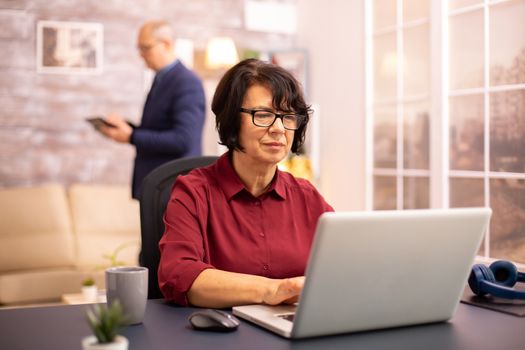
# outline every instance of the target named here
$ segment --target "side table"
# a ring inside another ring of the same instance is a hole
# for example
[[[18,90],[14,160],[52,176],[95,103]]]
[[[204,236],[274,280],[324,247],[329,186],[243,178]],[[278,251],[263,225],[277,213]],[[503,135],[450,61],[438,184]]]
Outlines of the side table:
[[[82,293],[71,293],[63,294],[62,297],[62,302],[66,304],[75,305],[79,304],[102,303],[106,303],[106,293],[105,289],[102,289],[97,291],[97,296],[96,300],[86,300]]]

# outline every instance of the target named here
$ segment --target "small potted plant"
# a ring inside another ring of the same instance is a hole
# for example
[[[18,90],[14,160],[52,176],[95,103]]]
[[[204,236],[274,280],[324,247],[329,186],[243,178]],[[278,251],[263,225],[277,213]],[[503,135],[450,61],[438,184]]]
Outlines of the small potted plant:
[[[97,300],[97,287],[93,278],[91,277],[87,277],[89,278],[84,279],[82,283],[82,294],[85,300],[91,302],[96,302]]]
[[[118,334],[125,324],[125,317],[123,313],[123,310],[118,300],[117,300],[108,307],[104,304],[95,304],[87,310],[86,315],[88,323],[94,335],[88,336],[83,339],[82,344],[84,350],[127,350],[129,342],[124,336]]]
[[[119,254],[128,247],[135,246],[139,243],[134,241],[133,241],[131,242],[127,242],[117,246],[113,252],[109,254],[103,254],[102,257],[107,260],[108,260],[109,264],[101,267],[104,269],[108,267],[112,267],[122,266],[126,265],[126,262],[122,260],[119,260]]]

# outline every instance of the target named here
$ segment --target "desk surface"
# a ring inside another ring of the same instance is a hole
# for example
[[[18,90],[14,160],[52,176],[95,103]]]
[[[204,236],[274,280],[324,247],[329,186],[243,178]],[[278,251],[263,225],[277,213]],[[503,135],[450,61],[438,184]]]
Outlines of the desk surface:
[[[485,349],[520,350],[525,348],[525,319],[472,306],[460,304],[456,314],[451,321],[427,325],[366,332],[293,341],[282,338],[244,321],[235,333],[215,333],[196,331],[190,328],[186,317],[196,309],[172,306],[161,300],[149,300],[143,325],[130,326],[122,332],[130,341],[130,350],[139,349],[226,349],[230,350],[243,349],[255,350],[260,349],[291,349],[295,350],[308,349],[404,349],[445,349],[450,350]],[[0,310],[0,348],[13,350],[20,349],[81,349],[81,339],[90,333],[89,329],[84,317],[86,305],[74,305]]]

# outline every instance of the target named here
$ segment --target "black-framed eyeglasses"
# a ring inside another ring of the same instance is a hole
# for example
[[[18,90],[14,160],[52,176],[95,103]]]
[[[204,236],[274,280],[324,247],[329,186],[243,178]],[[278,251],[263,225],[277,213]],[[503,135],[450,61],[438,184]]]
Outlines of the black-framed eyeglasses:
[[[281,114],[266,110],[262,109],[250,109],[240,108],[240,111],[252,115],[252,120],[253,124],[259,127],[268,127],[272,126],[277,118],[281,119],[283,125],[285,129],[290,130],[296,130],[300,128],[306,117],[304,115],[294,114]]]

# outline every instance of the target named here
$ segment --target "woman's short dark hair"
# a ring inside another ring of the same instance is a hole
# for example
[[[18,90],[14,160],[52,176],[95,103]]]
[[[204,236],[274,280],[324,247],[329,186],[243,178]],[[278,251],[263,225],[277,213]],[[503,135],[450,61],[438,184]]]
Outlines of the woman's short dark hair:
[[[286,70],[281,67],[255,59],[247,59],[240,62],[228,70],[220,81],[214,95],[211,108],[216,117],[216,127],[218,131],[221,144],[226,146],[230,150],[244,150],[239,143],[240,119],[240,111],[247,89],[254,85],[260,85],[269,89],[272,94],[272,105],[275,110],[300,114],[306,117],[302,124],[295,132],[291,150],[297,154],[304,142],[306,129],[310,116],[311,110],[304,100],[301,84]]]

